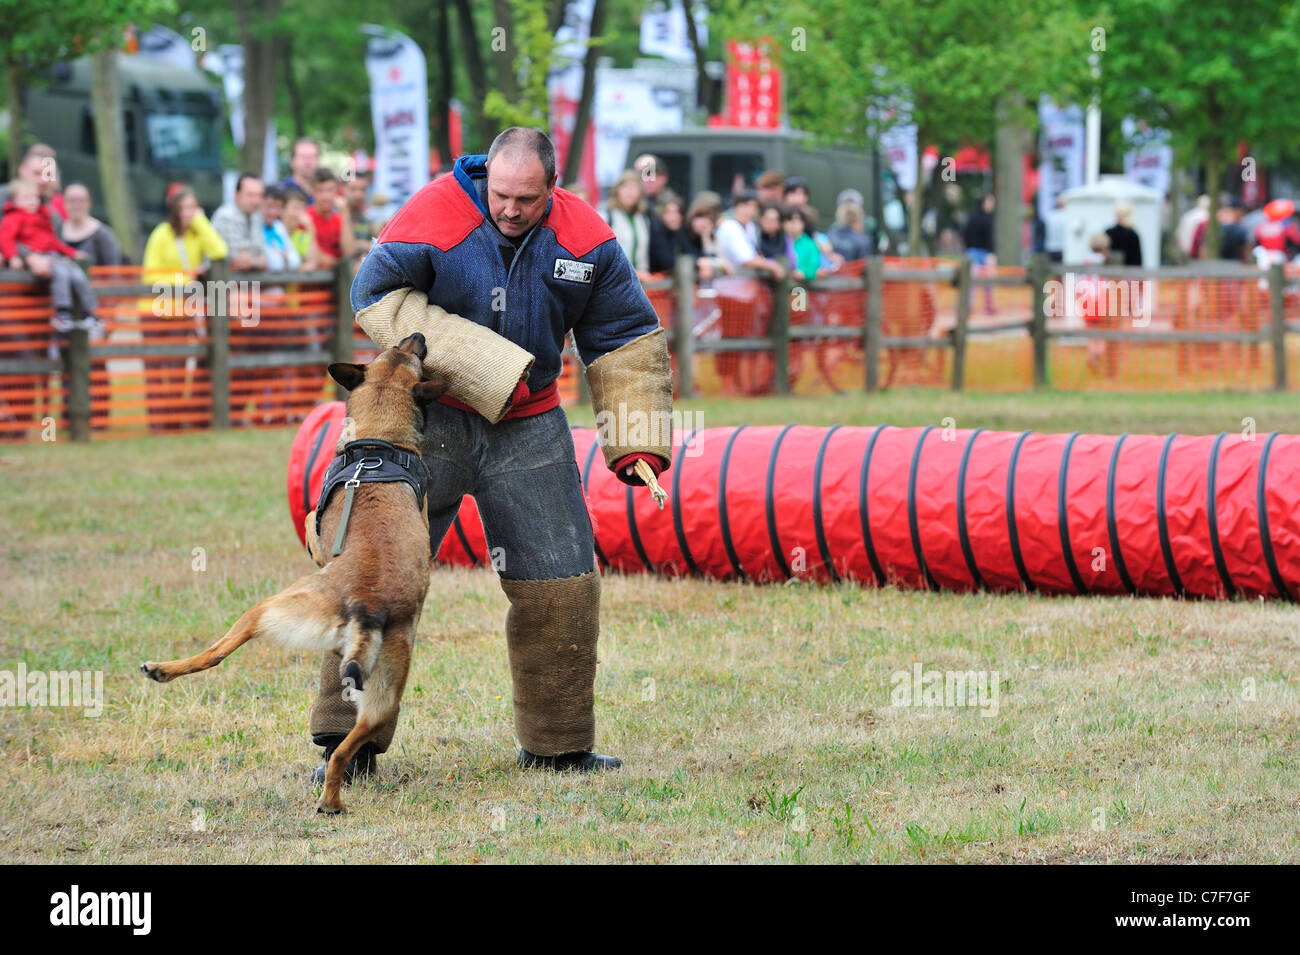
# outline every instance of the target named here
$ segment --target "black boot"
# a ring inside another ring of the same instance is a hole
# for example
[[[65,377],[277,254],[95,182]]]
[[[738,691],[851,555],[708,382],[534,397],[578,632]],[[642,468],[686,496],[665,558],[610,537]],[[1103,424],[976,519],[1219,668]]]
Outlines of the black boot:
[[[356,775],[366,776],[372,774],[376,768],[376,758],[378,754],[370,741],[361,745],[345,769],[343,778],[344,782],[350,784]],[[313,738],[313,744],[324,747],[324,763],[315,770],[312,779],[315,784],[324,785],[328,764],[334,752],[346,737],[339,735],[318,735]]]
[[[572,769],[581,772],[601,772],[619,768],[622,764],[620,758],[587,752],[576,752],[561,754],[554,756],[537,756],[521,747],[517,759],[517,764],[522,768],[545,769],[560,771]]]

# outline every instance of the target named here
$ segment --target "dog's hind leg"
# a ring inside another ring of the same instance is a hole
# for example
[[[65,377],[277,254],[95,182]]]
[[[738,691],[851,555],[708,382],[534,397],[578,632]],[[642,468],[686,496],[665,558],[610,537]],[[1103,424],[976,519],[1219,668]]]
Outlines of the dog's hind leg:
[[[317,806],[318,812],[333,814],[343,812],[345,807],[340,797],[340,789],[346,768],[358,749],[372,738],[396,716],[409,670],[415,623],[391,626],[381,637],[376,633],[373,644],[377,652],[377,659],[366,677],[364,689],[359,693],[357,721],[350,733],[336,748],[327,767],[324,790]],[[357,661],[344,662],[344,679],[348,676],[348,666],[357,667]]]
[[[271,639],[285,648],[318,649],[335,649],[338,645],[340,628],[344,623],[326,590],[315,573],[300,579],[283,591],[258,603],[243,614],[223,637],[206,650],[187,658],[161,663],[144,662],[139,667],[145,675],[158,682],[167,682],[179,676],[214,667],[249,640],[261,637]]]

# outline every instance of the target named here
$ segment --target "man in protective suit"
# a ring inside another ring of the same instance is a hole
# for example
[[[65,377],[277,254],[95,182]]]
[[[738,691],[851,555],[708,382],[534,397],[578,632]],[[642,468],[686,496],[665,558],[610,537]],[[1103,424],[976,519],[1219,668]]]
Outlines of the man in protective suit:
[[[448,393],[427,408],[422,455],[429,474],[428,505],[431,554],[436,554],[466,494],[474,495],[508,606],[506,629],[520,767],[590,771],[618,768],[620,759],[595,753],[594,687],[600,591],[593,535],[566,416],[560,406],[557,384],[565,335],[572,330],[597,414],[626,425],[625,415],[665,426],[602,428],[601,434],[644,443],[620,445],[602,439],[604,460],[623,483],[640,485],[633,466],[641,458],[657,475],[671,464],[672,381],[664,330],[611,229],[589,205],[556,184],[554,146],[539,130],[512,126],[497,136],[486,155],[461,156],[452,171],[416,192],[386,227],[356,274],[350,297],[358,322],[380,349],[389,348],[417,330],[426,340],[425,372],[451,382]],[[311,709],[310,728],[315,745],[325,746],[325,761],[355,723],[356,708],[341,684],[339,654],[327,652],[322,664],[320,695]],[[396,718],[355,756],[349,774],[369,772],[393,739]]]

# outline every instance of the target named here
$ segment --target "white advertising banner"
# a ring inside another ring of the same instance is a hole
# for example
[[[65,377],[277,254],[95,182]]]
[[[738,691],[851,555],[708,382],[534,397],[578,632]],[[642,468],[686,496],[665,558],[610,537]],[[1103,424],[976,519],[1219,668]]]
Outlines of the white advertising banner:
[[[1124,157],[1124,178],[1152,189],[1159,193],[1162,199],[1168,195],[1173,158],[1167,130],[1150,127],[1129,117],[1125,117],[1122,122],[1122,131],[1125,141],[1133,147]]]
[[[375,140],[374,193],[387,196],[391,201],[386,213],[391,215],[428,181],[429,151],[428,97],[424,54],[409,37],[382,27],[364,24],[361,29],[368,35],[366,65],[371,87],[371,105]]]
[[[680,131],[684,124],[684,104],[681,90],[658,82],[654,76],[641,75],[637,69],[597,69],[593,114],[596,132],[596,178],[601,189],[611,186],[625,167],[629,140],[634,135]]]
[[[684,6],[675,0],[670,0],[668,9],[664,9],[664,3],[653,3],[642,13],[640,32],[640,51],[648,55],[660,56],[673,61],[693,64],[695,60],[694,50],[690,42]],[[701,49],[706,51],[708,43],[707,19],[708,13],[706,4],[698,3],[694,5],[694,19]]]
[[[1085,180],[1085,118],[1083,109],[1074,103],[1059,108],[1050,97],[1043,95],[1039,104],[1040,132],[1038,214],[1044,221],[1055,206],[1057,195],[1065,190],[1082,186]]]

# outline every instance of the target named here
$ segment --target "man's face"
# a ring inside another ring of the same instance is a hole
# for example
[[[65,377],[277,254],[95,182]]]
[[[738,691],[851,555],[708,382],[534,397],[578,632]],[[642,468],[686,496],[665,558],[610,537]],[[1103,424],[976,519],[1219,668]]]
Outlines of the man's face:
[[[262,205],[262,213],[265,221],[269,224],[273,224],[279,220],[282,213],[283,201],[269,197],[264,198]]]
[[[291,170],[296,178],[305,182],[309,180],[319,166],[319,149],[313,144],[299,144],[295,149],[290,161]]]
[[[235,201],[240,211],[247,215],[251,215],[262,203],[265,188],[259,179],[249,178],[244,180],[242,184],[235,194]]]
[[[353,210],[362,211],[365,206],[367,183],[364,179],[354,178],[345,184],[345,197],[348,204]]]
[[[494,224],[507,237],[516,238],[525,234],[540,220],[552,195],[555,177],[548,184],[540,161],[533,155],[520,156],[502,152],[496,156],[488,170],[488,185],[487,189],[489,213]]]

